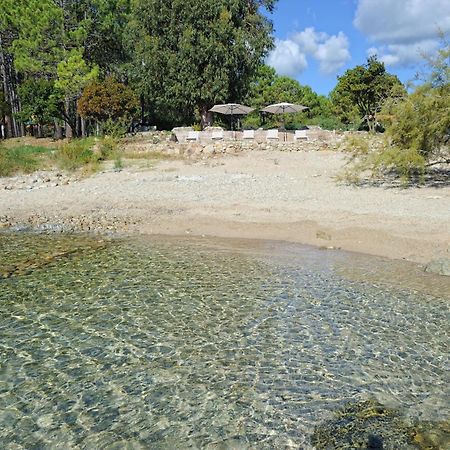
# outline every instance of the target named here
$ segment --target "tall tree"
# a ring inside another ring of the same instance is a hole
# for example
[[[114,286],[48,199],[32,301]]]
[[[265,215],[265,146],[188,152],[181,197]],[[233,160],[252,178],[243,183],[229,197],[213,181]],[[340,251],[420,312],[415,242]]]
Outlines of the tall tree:
[[[36,80],[32,79],[28,79],[21,83],[19,87],[19,93],[21,100],[21,112],[17,115],[22,121],[32,125],[35,130],[34,136],[38,137],[42,137],[42,129],[44,125],[49,125],[53,123],[55,117],[58,117],[58,101],[54,94],[54,85],[53,81],[47,80],[42,78]]]
[[[111,72],[126,59],[122,42],[122,32],[125,26],[129,9],[129,0],[5,0],[0,9],[0,30],[5,29],[12,35],[8,48],[16,69],[22,80],[36,80],[55,81],[56,92],[62,95],[59,114],[66,123],[66,135],[70,137],[79,123],[76,113],[76,101],[83,87],[93,76],[98,63],[106,72]],[[14,108],[14,95],[9,95],[8,99],[15,117],[20,117],[19,108]],[[5,58],[5,52],[1,52],[0,64]],[[15,86],[10,81],[7,86]],[[9,66],[1,64],[2,69]]]
[[[134,55],[131,73],[141,95],[154,104],[156,109],[167,107],[173,111],[184,111],[187,116],[196,109],[200,115],[202,127],[209,124],[211,119],[208,111],[215,103],[240,100],[244,95],[253,75],[273,44],[271,35],[272,27],[271,23],[262,12],[261,7],[271,11],[277,0],[138,0],[134,0],[129,30],[130,42]]]
[[[381,109],[385,101],[392,96],[400,96],[406,93],[405,89],[397,76],[390,74],[386,71],[384,63],[380,61],[375,57],[369,57],[366,64],[357,66],[355,68],[347,70],[343,76],[339,77],[337,85],[330,95],[337,112],[339,112],[343,121],[349,120],[357,110],[361,119],[366,121],[370,131],[374,131],[377,120],[377,114]]]
[[[17,92],[18,78],[14,62],[14,57],[12,49],[13,43],[17,36],[17,30],[13,20],[14,16],[13,12],[14,0],[4,0],[0,9],[0,79],[2,83],[2,87],[4,100],[8,106],[5,110],[4,123],[6,136],[11,137],[23,135],[23,126],[17,121],[15,116],[20,110],[20,100]]]

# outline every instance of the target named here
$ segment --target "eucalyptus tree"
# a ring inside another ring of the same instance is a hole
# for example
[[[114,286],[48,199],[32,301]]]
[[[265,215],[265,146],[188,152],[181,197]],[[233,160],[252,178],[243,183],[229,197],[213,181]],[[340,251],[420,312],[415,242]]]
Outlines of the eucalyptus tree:
[[[175,116],[179,111],[188,121],[196,110],[199,115],[202,127],[210,123],[209,109],[216,103],[242,100],[255,72],[273,45],[272,24],[265,13],[273,10],[276,0],[133,0],[127,43],[133,54],[133,62],[130,66],[130,74],[140,94],[157,111],[164,111]]]

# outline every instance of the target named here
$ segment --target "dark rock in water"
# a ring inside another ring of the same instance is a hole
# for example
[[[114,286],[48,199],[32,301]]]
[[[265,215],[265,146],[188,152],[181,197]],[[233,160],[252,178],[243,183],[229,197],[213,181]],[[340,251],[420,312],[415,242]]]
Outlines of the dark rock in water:
[[[445,450],[445,442],[449,442],[448,421],[438,424],[424,423],[412,427],[402,416],[399,411],[387,408],[372,399],[355,403],[350,403],[335,413],[335,417],[317,426],[312,439],[312,443],[317,450],[355,449],[362,450],[411,450],[415,449],[430,450]]]
[[[450,276],[450,259],[446,258],[436,260],[432,261],[425,266],[425,272],[433,273],[439,275]]]

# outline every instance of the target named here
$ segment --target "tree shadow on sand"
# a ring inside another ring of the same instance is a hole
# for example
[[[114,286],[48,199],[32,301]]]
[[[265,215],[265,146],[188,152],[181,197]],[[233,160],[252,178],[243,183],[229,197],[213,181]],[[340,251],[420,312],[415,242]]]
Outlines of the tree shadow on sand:
[[[358,182],[350,183],[348,184],[353,184],[359,187],[379,187],[387,189],[410,188],[433,188],[438,189],[450,187],[450,168],[432,168],[424,174],[413,174],[408,181],[400,179],[396,173],[390,173],[386,174],[382,177],[361,178]]]

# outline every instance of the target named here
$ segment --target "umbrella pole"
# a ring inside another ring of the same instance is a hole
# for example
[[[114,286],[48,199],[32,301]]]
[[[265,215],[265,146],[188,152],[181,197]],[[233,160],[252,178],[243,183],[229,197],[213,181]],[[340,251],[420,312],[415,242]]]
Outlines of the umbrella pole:
[[[236,138],[235,130],[234,129],[233,114],[232,112],[231,117],[231,123],[232,137],[234,141]]]

